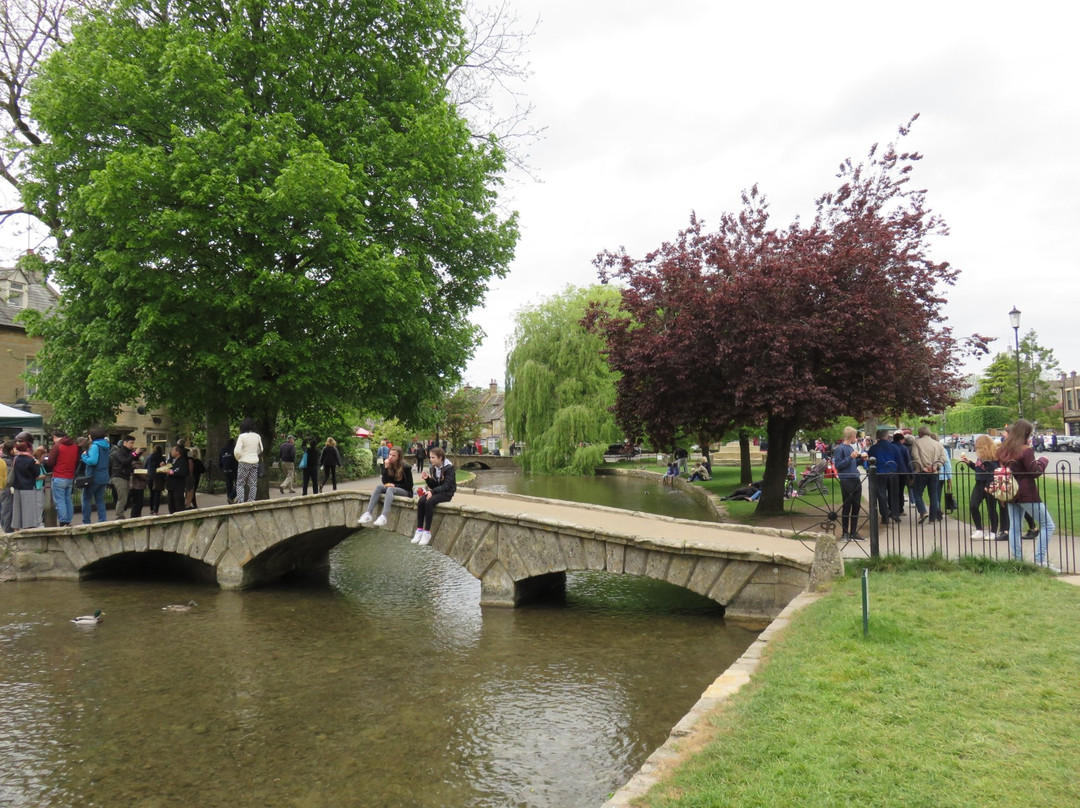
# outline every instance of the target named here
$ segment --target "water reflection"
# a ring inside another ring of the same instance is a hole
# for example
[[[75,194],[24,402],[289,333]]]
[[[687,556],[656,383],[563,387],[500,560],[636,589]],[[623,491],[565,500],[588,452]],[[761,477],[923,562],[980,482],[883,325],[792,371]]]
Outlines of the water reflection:
[[[235,593],[197,585],[106,581],[3,584],[0,624],[0,804],[16,806],[244,806],[277,805],[452,806],[596,806],[640,764],[716,675],[753,639],[753,633],[724,626],[711,603],[654,582],[597,574],[569,576],[566,603],[514,610],[479,610],[479,584],[451,560],[382,531],[366,531],[333,551],[331,586],[290,587]],[[68,623],[71,616],[105,608],[105,622],[88,630]],[[161,605],[194,599],[201,605],[187,613],[161,612]]]

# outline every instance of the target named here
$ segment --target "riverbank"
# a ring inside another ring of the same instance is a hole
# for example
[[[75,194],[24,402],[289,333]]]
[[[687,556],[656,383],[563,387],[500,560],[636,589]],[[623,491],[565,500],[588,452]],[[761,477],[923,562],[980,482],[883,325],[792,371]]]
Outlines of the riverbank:
[[[793,616],[787,629],[771,638],[765,662],[746,687],[696,725],[700,729],[675,751],[649,796],[608,804],[668,808],[679,806],[741,806],[874,804],[879,806],[948,805],[1060,806],[1080,803],[1080,785],[1073,775],[1080,767],[1080,748],[1075,743],[1075,721],[1080,708],[1080,690],[1073,681],[1080,658],[1080,591],[1042,574],[1018,574],[1008,565],[986,564],[980,573],[941,563],[941,571],[870,573],[870,636],[862,637],[859,581],[853,576],[838,581],[824,597]]]

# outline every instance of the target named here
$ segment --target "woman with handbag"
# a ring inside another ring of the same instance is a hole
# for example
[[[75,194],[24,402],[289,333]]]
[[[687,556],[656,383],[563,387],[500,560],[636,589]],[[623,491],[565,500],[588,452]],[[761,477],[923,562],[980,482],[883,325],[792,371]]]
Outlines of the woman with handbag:
[[[1021,524],[1024,514],[1031,516],[1039,525],[1039,533],[1035,544],[1034,560],[1037,565],[1049,567],[1052,571],[1061,572],[1049,563],[1048,554],[1049,540],[1056,527],[1039,493],[1037,478],[1043,474],[1048,462],[1047,457],[1037,458],[1029,443],[1033,430],[1031,421],[1017,420],[998,450],[998,462],[1009,469],[1017,484],[1016,496],[1008,504],[1010,521],[1009,534],[1009,544],[1012,557],[1016,560],[1022,560]]]
[[[319,449],[316,439],[310,439],[301,459],[300,464],[303,473],[302,490],[302,495],[306,495],[309,481],[312,487],[312,494],[319,494]]]

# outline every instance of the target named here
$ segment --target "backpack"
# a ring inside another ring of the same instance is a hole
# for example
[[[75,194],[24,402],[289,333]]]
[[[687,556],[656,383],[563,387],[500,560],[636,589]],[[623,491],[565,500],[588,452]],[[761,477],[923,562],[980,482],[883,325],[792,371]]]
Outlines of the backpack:
[[[992,480],[987,486],[987,492],[1001,503],[1013,502],[1018,492],[1018,482],[1008,467],[1003,466],[996,469]]]

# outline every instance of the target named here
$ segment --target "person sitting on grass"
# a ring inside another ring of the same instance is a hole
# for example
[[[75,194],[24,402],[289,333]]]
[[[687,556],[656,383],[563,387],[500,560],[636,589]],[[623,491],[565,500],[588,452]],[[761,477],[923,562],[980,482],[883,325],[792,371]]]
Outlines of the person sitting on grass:
[[[691,470],[690,478],[690,482],[701,481],[707,481],[711,479],[711,476],[703,461],[701,462]]]

